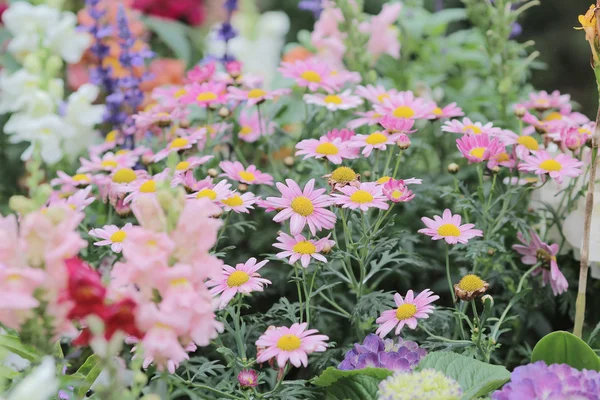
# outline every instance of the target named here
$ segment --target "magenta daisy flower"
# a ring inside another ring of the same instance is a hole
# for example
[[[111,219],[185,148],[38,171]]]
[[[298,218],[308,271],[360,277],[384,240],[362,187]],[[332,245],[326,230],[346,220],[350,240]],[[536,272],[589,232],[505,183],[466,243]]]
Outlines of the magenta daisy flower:
[[[371,207],[379,208],[385,210],[389,209],[389,204],[385,203],[387,199],[383,192],[382,186],[377,184],[376,182],[364,182],[357,186],[348,185],[337,189],[340,193],[331,194],[336,199],[336,204],[341,206],[344,208],[349,208],[353,210],[358,208],[363,211],[367,211]]]
[[[307,329],[307,323],[299,324],[295,323],[290,327],[271,327],[256,341],[256,345],[259,350],[257,357],[257,362],[262,363],[274,358],[276,359],[279,368],[284,368],[288,361],[296,367],[305,366],[309,365],[307,355],[315,352],[324,352],[328,346],[326,342],[329,338],[325,335],[314,335],[319,332],[315,329]]]
[[[551,108],[555,108],[559,109],[565,106],[569,105],[570,99],[570,94],[562,95],[557,89],[550,94],[545,91],[533,92],[529,94],[529,100],[521,104],[529,109],[544,110]]]
[[[361,118],[354,119],[349,121],[346,125],[349,129],[356,129],[362,126],[366,125],[370,126],[377,125],[383,115],[377,112],[373,111],[366,112],[359,112],[353,113]]]
[[[291,236],[281,232],[277,238],[279,242],[274,244],[272,246],[285,251],[276,254],[276,257],[281,259],[289,257],[288,263],[291,265],[295,264],[299,259],[302,265],[305,269],[310,265],[311,258],[327,264],[327,260],[320,252],[326,249],[330,249],[335,245],[335,241],[329,239],[329,235],[323,238],[316,240],[307,240],[304,236],[299,234]]]
[[[352,95],[350,90],[344,90],[346,91],[336,94],[305,94],[303,98],[306,103],[326,107],[329,111],[346,110],[356,108],[364,102],[360,97]]]
[[[183,160],[178,163],[175,168],[176,174],[181,174],[194,169],[199,166],[204,164],[215,157],[211,155],[201,157],[193,156]]]
[[[62,186],[69,187],[86,186],[92,182],[92,176],[89,174],[76,174],[71,176],[62,171],[57,171],[57,178],[51,180],[51,186]]]
[[[541,267],[535,269],[532,273],[534,276],[542,273],[542,286],[550,283],[554,295],[556,296],[566,291],[568,287],[568,282],[558,267],[556,256],[559,250],[559,245],[555,244],[549,245],[541,240],[534,230],[530,230],[531,241],[527,241],[521,232],[518,232],[517,236],[522,245],[513,245],[512,248],[523,256],[520,260],[527,265],[534,265],[541,261]]]
[[[454,102],[442,108],[438,107],[434,108],[431,114],[428,118],[431,119],[435,119],[450,118],[461,117],[465,115],[461,108],[457,106],[458,105]]]
[[[332,92],[336,89],[338,85],[332,77],[332,71],[329,66],[324,62],[313,59],[311,60],[302,60],[294,62],[282,62],[281,66],[279,70],[284,77],[295,79],[298,86],[307,88],[312,91],[316,91],[322,89],[328,92]]]
[[[519,135],[509,130],[503,130],[496,136],[500,141],[506,145],[513,145],[517,156],[522,159],[523,159],[533,152],[534,152],[540,149],[540,145],[536,139],[531,135],[523,134],[525,135]]]
[[[228,86],[228,94],[227,96],[228,100],[242,101],[246,101],[248,106],[252,106],[263,102],[267,100],[271,100],[277,97],[291,93],[291,89],[279,89],[271,91],[267,91],[259,88],[248,89],[248,90],[238,88],[233,86]]]
[[[461,152],[469,161],[469,163],[476,163],[497,158],[501,153],[505,152],[505,146],[496,138],[492,138],[487,134],[481,134],[477,135],[469,134],[465,134],[464,136],[456,140],[457,147]]]
[[[186,105],[195,104],[204,108],[212,105],[225,103],[226,99],[226,85],[222,83],[212,82],[206,82],[200,84],[194,83],[185,86],[185,94],[180,98],[181,103]]]
[[[231,192],[228,197],[220,201],[220,203],[223,207],[224,211],[233,211],[237,213],[244,213],[248,214],[250,209],[254,209],[253,205],[260,199],[250,192],[243,193],[242,195],[236,192]]]
[[[336,138],[332,139],[327,136],[322,136],[318,139],[307,139],[300,142],[295,146],[299,150],[294,154],[297,156],[304,155],[304,159],[313,157],[318,159],[325,158],[334,164],[341,164],[343,159],[354,159],[358,157],[356,149],[348,146],[348,141],[344,142],[341,138]]]
[[[223,200],[231,197],[232,193],[230,189],[232,185],[225,180],[220,181],[216,184],[213,184],[211,177],[200,181],[196,182],[193,188],[195,192],[188,195],[187,198],[190,199],[195,199],[208,198],[217,204]]]
[[[581,167],[584,163],[566,154],[561,153],[553,158],[546,150],[539,150],[534,154],[527,156],[524,160],[524,162],[518,165],[518,170],[532,172],[543,177],[547,174],[561,184],[564,177],[569,177],[573,178],[579,176],[582,172]]]
[[[384,133],[390,134],[399,133],[412,133],[417,130],[411,130],[414,125],[414,120],[412,119],[401,118],[401,119],[396,118],[389,114],[387,114],[381,118],[379,122],[381,126],[385,129]]]
[[[349,129],[333,129],[327,133],[325,136],[331,140],[338,138],[342,140],[342,142],[347,142],[349,141],[356,135],[354,131]]]
[[[484,125],[480,122],[472,122],[469,118],[465,118],[461,121],[457,120],[446,121],[442,127],[442,131],[454,133],[465,134],[471,134],[475,135],[486,134],[493,136],[497,134],[501,133],[501,129],[493,126],[491,122]]]
[[[383,104],[375,104],[374,107],[375,111],[383,115],[389,114],[396,118],[400,118],[420,119],[427,118],[437,106],[434,102],[420,98],[414,96],[413,91],[403,91],[390,96],[390,97],[383,100]]]
[[[369,157],[373,149],[386,150],[388,145],[394,145],[399,135],[395,134],[389,135],[383,132],[377,131],[376,132],[366,135],[359,134],[354,137],[349,144],[350,147],[363,148],[362,153],[365,157]]]
[[[188,135],[177,137],[169,142],[166,148],[164,148],[157,152],[152,158],[152,162],[157,162],[166,158],[172,153],[190,149],[198,142],[205,138],[207,132],[205,128],[201,128],[193,132]]]
[[[211,279],[205,283],[210,288],[210,292],[214,297],[220,294],[219,309],[225,308],[230,301],[237,293],[246,294],[257,291],[262,292],[264,285],[272,284],[269,280],[262,278],[257,271],[267,264],[268,260],[257,263],[256,258],[250,258],[244,263],[239,263],[234,268],[228,265],[223,265],[223,270],[219,279]]]
[[[335,214],[326,208],[334,203],[334,199],[330,196],[325,194],[326,189],[314,189],[315,179],[309,180],[302,191],[297,183],[290,179],[286,179],[286,185],[279,182],[275,185],[282,194],[282,197],[268,197],[266,203],[275,209],[282,210],[272,219],[276,222],[281,222],[290,219],[290,230],[293,235],[299,234],[308,223],[311,234],[315,235],[317,231],[324,229],[331,229],[335,226],[336,218]]]
[[[127,233],[132,227],[132,223],[127,223],[121,228],[119,228],[115,225],[106,225],[101,228],[92,229],[88,232],[90,236],[101,239],[103,239],[99,241],[94,243],[95,246],[106,246],[111,245],[111,250],[116,253],[120,253],[123,247],[123,243],[127,237]]]
[[[377,104],[382,104],[385,99],[389,99],[393,95],[398,93],[396,89],[392,89],[388,90],[382,85],[372,86],[374,85],[368,85],[366,86],[357,86],[355,92],[358,95],[372,103]]]
[[[433,220],[426,217],[420,218],[427,227],[419,230],[418,232],[432,237],[432,240],[437,240],[444,239],[449,244],[454,244],[461,243],[466,244],[471,238],[483,236],[483,231],[476,229],[471,229],[476,225],[472,224],[467,224],[461,225],[461,216],[457,214],[453,215],[449,209],[445,209],[443,213],[442,217],[436,215]]]
[[[160,182],[167,178],[169,173],[169,169],[165,169],[160,173],[150,177],[148,176],[141,178],[137,179],[129,184],[128,185],[124,185],[119,189],[125,192],[130,192],[130,194],[126,196],[124,200],[126,204],[134,200],[140,196],[155,196]]]
[[[376,321],[380,325],[376,332],[382,339],[391,331],[396,327],[395,335],[399,335],[402,329],[405,325],[412,329],[416,329],[418,323],[417,319],[427,319],[435,308],[430,304],[439,299],[439,296],[435,295],[429,289],[425,289],[415,297],[413,291],[409,290],[404,298],[398,293],[394,294],[394,299],[397,309],[388,310],[384,311]]]
[[[248,184],[258,184],[273,185],[273,177],[267,173],[263,173],[253,165],[251,165],[246,168],[238,161],[233,162],[229,161],[223,161],[218,165],[224,172],[219,176],[224,176],[232,180],[233,180]]]
[[[396,203],[399,202],[407,202],[413,199],[415,196],[411,190],[409,190],[402,180],[389,179],[382,187],[383,194],[391,201]]]

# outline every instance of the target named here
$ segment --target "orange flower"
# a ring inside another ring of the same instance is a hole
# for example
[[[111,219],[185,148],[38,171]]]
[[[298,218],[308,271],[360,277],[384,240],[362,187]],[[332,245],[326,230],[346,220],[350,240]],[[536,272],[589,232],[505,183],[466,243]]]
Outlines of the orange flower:
[[[292,49],[286,53],[283,57],[283,61],[286,62],[292,62],[300,60],[304,60],[309,58],[314,55],[307,49],[301,46],[297,46]]]

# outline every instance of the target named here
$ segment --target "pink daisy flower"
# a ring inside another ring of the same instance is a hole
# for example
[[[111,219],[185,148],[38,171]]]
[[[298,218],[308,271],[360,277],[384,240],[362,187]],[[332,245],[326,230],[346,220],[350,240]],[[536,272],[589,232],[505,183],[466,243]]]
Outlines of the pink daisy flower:
[[[266,204],[277,210],[282,210],[272,219],[276,222],[281,222],[290,219],[290,230],[292,235],[299,234],[308,223],[311,234],[315,235],[317,231],[324,229],[331,229],[335,226],[336,218],[335,214],[325,208],[334,203],[334,199],[330,196],[325,194],[326,189],[314,189],[315,179],[309,180],[302,191],[297,183],[290,179],[286,179],[287,186],[280,182],[276,183],[277,189],[282,193],[282,197],[268,197]]]
[[[339,90],[341,88],[347,83],[356,84],[360,83],[362,79],[360,73],[352,71],[344,70],[332,70],[329,77],[333,83],[335,89]]]
[[[356,135],[354,131],[349,129],[333,129],[327,133],[325,136],[331,140],[338,138],[343,142],[347,142],[349,141]]]
[[[581,167],[584,166],[582,162],[566,154],[561,153],[553,158],[546,150],[540,150],[533,154],[525,157],[524,162],[518,165],[518,170],[532,172],[543,177],[547,174],[559,183],[562,183],[564,177],[569,177],[573,178],[579,176],[582,172]]]
[[[480,122],[472,122],[469,118],[465,118],[461,121],[457,120],[446,121],[442,127],[442,131],[454,133],[465,134],[471,134],[475,135],[486,134],[493,136],[497,134],[501,133],[501,129],[493,126],[491,122],[484,125]]]
[[[382,186],[377,184],[376,182],[362,182],[358,187],[349,185],[337,189],[340,193],[331,194],[336,200],[337,205],[354,210],[358,208],[363,211],[367,211],[369,208],[373,207],[385,210],[389,209],[389,204],[386,203],[387,198],[383,193]]]
[[[420,179],[413,177],[414,178],[402,179],[396,180],[399,182],[404,185],[415,184],[422,184],[422,179]],[[382,185],[386,184],[388,182],[393,179],[389,176],[383,176],[376,181],[377,184]]]
[[[291,265],[295,264],[299,259],[302,267],[306,268],[310,265],[311,258],[327,264],[327,260],[320,252],[326,249],[330,249],[335,245],[335,241],[329,239],[329,235],[323,238],[316,240],[307,240],[303,235],[299,234],[292,236],[282,232],[277,236],[278,243],[273,244],[274,247],[285,251],[276,254],[276,257],[282,259],[289,257],[288,263]]]
[[[381,126],[385,129],[384,133],[390,134],[399,133],[412,133],[417,130],[411,130],[414,125],[414,119],[408,119],[402,118],[400,119],[396,118],[389,114],[388,114],[381,118],[379,122]]]
[[[185,93],[181,98],[181,104],[195,104],[203,108],[216,104],[222,104],[226,102],[226,85],[222,83],[212,82],[207,82],[199,84],[195,83],[185,86]]]
[[[411,190],[409,190],[402,180],[389,179],[382,187],[383,194],[391,201],[396,203],[399,202],[407,202],[413,199],[415,196]]]
[[[250,209],[254,209],[253,205],[260,199],[250,192],[247,192],[241,195],[236,192],[231,192],[228,197],[220,201],[220,203],[223,207],[224,211],[233,211],[237,213],[244,213],[248,214]]]
[[[196,65],[193,69],[189,70],[186,77],[188,81],[198,83],[203,83],[211,80],[211,79],[215,73],[216,69],[216,62],[212,61],[204,65]]]
[[[180,175],[186,172],[194,169],[199,166],[204,164],[214,158],[211,154],[206,156],[199,157],[195,156],[189,157],[181,161],[176,165],[175,170],[176,174]]]
[[[383,101],[398,93],[397,90],[393,89],[388,90],[382,85],[372,86],[374,85],[369,85],[365,86],[357,86],[355,92],[359,96],[367,100],[372,103],[377,104],[383,104]]]
[[[100,158],[98,155],[90,154],[90,161],[83,158],[80,158],[81,167],[77,171],[77,173],[82,174],[93,172],[111,172],[121,168],[130,168],[134,166],[138,158],[130,153],[116,155],[109,151]]]
[[[466,244],[471,238],[483,236],[483,231],[476,229],[471,229],[476,225],[472,224],[467,224],[461,225],[461,216],[457,214],[453,215],[449,209],[445,209],[441,218],[436,215],[433,220],[424,216],[421,219],[428,228],[420,229],[418,232],[432,237],[432,240],[437,240],[444,239],[449,244],[454,244],[461,243]]]
[[[169,169],[165,169],[160,173],[150,177],[146,177],[138,179],[125,186],[125,184],[120,190],[127,192],[131,193],[125,197],[124,201],[126,204],[131,202],[140,196],[155,196],[160,182],[167,178],[169,173]]]
[[[327,63],[313,59],[303,60],[292,62],[282,62],[281,66],[279,70],[284,77],[295,79],[298,86],[307,88],[312,91],[316,91],[322,89],[328,92],[333,92],[337,86],[336,82],[332,79],[331,70],[327,64]]]
[[[351,148],[348,146],[348,142],[343,142],[341,138],[337,138],[331,139],[327,136],[322,136],[318,139],[309,139],[303,140],[296,145],[297,152],[294,154],[297,156],[304,155],[303,159],[312,158],[316,158],[318,159],[325,158],[334,164],[341,164],[343,159],[353,159],[357,158],[357,153],[355,148]]]
[[[302,97],[307,104],[312,104],[325,107],[330,111],[345,110],[356,108],[364,102],[360,97],[352,95],[350,90],[344,90],[346,91],[336,94],[306,94]]]
[[[370,111],[366,112],[356,112],[355,115],[361,117],[350,121],[345,125],[350,129],[356,129],[362,126],[366,125],[370,126],[377,125],[383,115],[375,111]]]
[[[500,141],[506,145],[513,145],[517,156],[522,159],[523,159],[533,152],[539,150],[540,145],[536,139],[531,135],[519,135],[509,130],[503,130],[496,136]]]
[[[205,138],[207,131],[204,127],[196,130],[188,135],[181,136],[171,140],[167,147],[157,152],[152,158],[153,162],[157,162],[168,157],[171,153],[185,150],[190,149],[199,141]]]
[[[438,107],[434,108],[432,112],[428,118],[431,119],[435,119],[450,118],[461,117],[465,115],[461,108],[457,106],[458,105],[454,102],[442,108]]]
[[[253,165],[251,165],[246,168],[238,161],[233,162],[229,161],[222,161],[218,166],[225,172],[219,175],[224,176],[230,179],[248,184],[258,184],[273,185],[273,177],[267,173],[263,173]]]
[[[521,104],[529,109],[544,110],[551,108],[561,108],[566,105],[569,105],[570,95],[561,95],[559,91],[556,90],[549,94],[545,91],[533,92],[529,94],[529,100]]]
[[[267,91],[259,88],[257,88],[246,90],[238,88],[233,86],[228,86],[228,94],[227,96],[228,100],[241,101],[246,101],[248,106],[252,106],[263,102],[267,100],[271,100],[277,97],[292,93],[290,89],[279,89],[271,91]]]
[[[64,205],[72,209],[80,212],[85,210],[89,205],[95,201],[95,196],[91,195],[92,186],[88,186],[84,189],[78,190],[73,193],[73,194],[66,198],[62,197],[56,191],[50,198],[48,204],[50,206]]]
[[[328,346],[326,342],[329,338],[324,335],[314,335],[319,332],[315,329],[307,329],[307,323],[299,324],[295,323],[290,327],[281,327],[269,328],[255,343],[260,350],[257,355],[257,362],[262,363],[274,358],[276,358],[279,368],[284,368],[288,361],[296,367],[305,366],[309,365],[307,355],[315,352],[324,352]]]
[[[365,157],[369,157],[374,148],[375,149],[386,151],[388,145],[394,145],[399,135],[395,134],[389,135],[380,131],[376,131],[368,135],[359,134],[355,136],[349,144],[350,148],[351,147],[363,148],[362,153]]]
[[[499,156],[499,154],[505,152],[504,145],[496,138],[492,138],[487,134],[471,135],[473,134],[465,134],[464,136],[456,140],[457,147],[460,151],[469,161],[469,163],[475,163],[493,159]]]
[[[430,304],[439,299],[439,296],[435,295],[429,289],[425,289],[415,297],[413,291],[409,290],[404,298],[398,293],[394,294],[394,299],[397,309],[388,310],[384,311],[376,321],[380,325],[376,332],[382,339],[391,331],[396,327],[395,335],[399,335],[402,329],[405,325],[412,329],[416,329],[418,321],[418,319],[427,319],[435,308]]]
[[[127,223],[121,229],[115,225],[106,225],[101,228],[92,229],[88,232],[90,236],[101,239],[103,239],[94,243],[95,246],[106,246],[110,245],[112,251],[116,253],[120,253],[123,247],[123,243],[127,237],[127,232],[131,229],[132,225],[131,223]]]
[[[534,230],[530,230],[531,241],[527,241],[521,232],[518,232],[517,236],[522,245],[513,245],[512,248],[523,256],[520,261],[527,265],[534,265],[541,261],[542,266],[535,269],[532,273],[534,276],[542,273],[542,285],[544,286],[550,283],[552,288],[553,294],[556,296],[566,291],[568,287],[568,282],[558,267],[556,256],[559,250],[559,245],[555,244],[549,245],[541,240]]]
[[[274,133],[276,125],[274,122],[267,122],[263,119],[259,118],[259,115],[257,111],[251,112],[246,110],[241,112],[238,122],[240,126],[240,130],[238,133],[238,138],[249,143],[257,141],[262,136],[271,135]]]
[[[225,308],[230,301],[234,298],[237,293],[246,294],[257,291],[263,291],[263,286],[271,283],[271,281],[260,277],[260,275],[257,271],[267,264],[268,260],[257,263],[256,258],[250,258],[244,263],[239,263],[234,268],[228,265],[223,265],[223,270],[219,279],[211,279],[205,283],[210,289],[211,295],[216,296],[220,294],[219,309]]]
[[[390,97],[383,100],[383,104],[375,104],[374,107],[375,111],[383,115],[389,114],[396,118],[403,118],[418,119],[427,118],[435,108],[436,104],[434,102],[420,98],[414,96],[413,91],[403,91],[390,96]]]
[[[90,184],[92,181],[92,176],[89,174],[76,174],[71,176],[62,171],[57,171],[58,178],[52,179],[50,183],[53,186],[62,186],[71,187],[84,186]]]
[[[212,201],[218,204],[220,202],[232,196],[231,185],[228,181],[224,180],[221,181],[216,184],[213,184],[211,177],[206,179],[198,182],[194,186],[195,193],[192,193],[187,196],[188,199],[195,199],[208,198]],[[233,198],[230,202],[234,202]]]

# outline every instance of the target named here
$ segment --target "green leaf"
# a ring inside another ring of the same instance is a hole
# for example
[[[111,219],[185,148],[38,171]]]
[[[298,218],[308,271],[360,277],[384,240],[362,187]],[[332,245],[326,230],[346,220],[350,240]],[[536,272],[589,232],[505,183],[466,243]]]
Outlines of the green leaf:
[[[341,379],[331,386],[327,388],[325,400],[377,400],[378,386],[381,380],[370,376],[362,375],[355,376]]]
[[[145,17],[144,21],[147,27],[158,35],[162,42],[172,50],[176,57],[185,61],[186,65],[189,65],[191,61],[192,50],[186,33],[186,26],[180,22],[152,17]]]
[[[13,370],[13,369],[3,365],[0,365],[0,380],[5,379],[11,380],[20,375],[20,372]]]
[[[329,367],[319,376],[312,380],[312,383],[317,386],[326,387],[331,385],[341,379],[358,376],[367,376],[379,379],[381,381],[394,373],[386,368],[367,368],[355,370],[340,370],[334,367]]]
[[[32,362],[37,360],[42,357],[42,354],[36,349],[32,346],[28,345],[22,343],[18,337],[10,335],[0,335],[0,346],[5,348],[10,351]]]
[[[419,370],[430,368],[438,371],[458,382],[463,391],[463,395],[461,399],[465,400],[474,399],[485,395],[500,387],[510,379],[510,372],[502,366],[488,364],[462,355],[450,352],[434,352],[429,354],[421,360],[418,366]]]
[[[77,370],[76,374],[79,374],[84,377],[83,380],[84,381],[77,391],[77,395],[81,397],[85,396],[85,395],[102,371],[102,366],[100,357],[94,354],[88,357],[84,364]]]
[[[585,342],[569,332],[561,331],[557,331],[544,336],[536,345],[533,350],[531,360],[532,362],[541,361],[545,361],[548,365],[553,364],[567,364],[579,370],[586,369],[600,371],[600,359],[590,347]]]

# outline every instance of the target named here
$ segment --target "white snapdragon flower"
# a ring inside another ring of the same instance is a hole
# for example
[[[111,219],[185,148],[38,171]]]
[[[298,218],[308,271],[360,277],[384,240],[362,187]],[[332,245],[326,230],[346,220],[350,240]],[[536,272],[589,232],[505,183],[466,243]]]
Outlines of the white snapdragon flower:
[[[76,134],[63,143],[63,149],[67,155],[74,157],[78,155],[93,143],[97,135],[94,126],[101,123],[106,109],[105,105],[94,105],[93,103],[98,96],[100,91],[98,87],[92,84],[86,83],[75,92],[70,95],[66,104],[64,118],[66,123],[70,125]]]
[[[52,357],[48,356],[43,359],[41,364],[36,368],[11,391],[6,400],[48,400],[56,397],[56,394],[59,388],[59,383],[56,374],[56,366]]]

